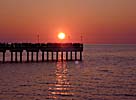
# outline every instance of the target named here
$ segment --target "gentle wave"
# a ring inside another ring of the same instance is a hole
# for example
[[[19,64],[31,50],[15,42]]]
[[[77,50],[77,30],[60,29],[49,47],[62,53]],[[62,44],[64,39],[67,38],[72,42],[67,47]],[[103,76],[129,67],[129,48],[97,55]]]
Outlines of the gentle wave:
[[[62,61],[56,62],[51,62],[27,63],[17,64],[13,63],[13,64],[8,63],[4,64],[0,63],[0,100],[57,100],[136,100],[136,47],[132,45],[86,45],[84,49],[84,57],[82,62],[65,62],[67,61],[61,62]]]

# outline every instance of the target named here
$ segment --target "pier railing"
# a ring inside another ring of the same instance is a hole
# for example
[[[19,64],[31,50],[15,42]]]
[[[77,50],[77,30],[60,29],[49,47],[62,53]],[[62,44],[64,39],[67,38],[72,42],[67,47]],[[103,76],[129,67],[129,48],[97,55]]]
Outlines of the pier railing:
[[[51,52],[52,61],[58,61],[58,53],[61,52],[61,59],[63,62],[64,58],[63,60],[64,56],[63,53],[65,52],[66,59],[64,60],[79,60],[81,61],[82,60],[83,44],[79,43],[45,43],[47,44],[43,43],[0,43],[0,52],[3,53],[3,61],[2,61],[4,64],[5,60],[5,53],[8,51],[10,51],[11,55],[10,54],[11,58],[11,62],[18,62],[18,58],[17,60],[18,55],[16,54],[20,53],[20,62],[22,62],[22,55],[23,51],[26,51],[27,55],[27,62],[29,62],[29,55],[30,57],[29,53],[31,53],[31,60],[33,63],[33,53],[36,52],[36,60],[38,63],[39,52],[42,52],[42,60],[44,63],[45,59],[45,52],[46,54],[46,61],[49,61],[49,52]],[[79,52],[80,54],[80,58],[77,58],[77,53]],[[56,59],[54,59],[54,54],[53,56],[54,51],[56,54]],[[13,61],[13,58],[15,52],[15,61]],[[75,52],[74,59],[73,58],[73,52]],[[69,58],[69,52],[70,54],[70,59]]]

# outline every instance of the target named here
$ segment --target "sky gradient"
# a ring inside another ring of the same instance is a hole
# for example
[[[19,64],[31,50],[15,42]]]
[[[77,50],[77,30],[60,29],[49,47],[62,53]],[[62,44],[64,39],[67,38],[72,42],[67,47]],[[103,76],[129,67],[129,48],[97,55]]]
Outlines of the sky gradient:
[[[136,0],[0,0],[0,42],[37,42],[37,34],[39,34],[40,38],[40,42],[61,42],[57,37],[58,32],[65,32],[66,34],[66,38],[65,42],[80,42],[80,37],[82,33],[83,37],[83,41],[86,43],[94,44],[96,43],[103,44],[120,43],[118,44],[127,43],[136,43]]]

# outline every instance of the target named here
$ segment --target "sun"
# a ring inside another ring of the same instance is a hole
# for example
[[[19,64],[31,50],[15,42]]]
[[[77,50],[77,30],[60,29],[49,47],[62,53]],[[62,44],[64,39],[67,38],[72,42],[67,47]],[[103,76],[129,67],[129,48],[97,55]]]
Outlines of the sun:
[[[61,32],[58,34],[58,38],[62,40],[65,39],[65,33]]]

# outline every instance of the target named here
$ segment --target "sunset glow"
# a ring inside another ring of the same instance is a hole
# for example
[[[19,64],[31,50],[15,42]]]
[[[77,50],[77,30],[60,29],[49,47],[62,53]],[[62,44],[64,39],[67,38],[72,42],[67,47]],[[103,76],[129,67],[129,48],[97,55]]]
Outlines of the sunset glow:
[[[62,40],[65,39],[65,33],[61,32],[58,34],[58,38]]]
[[[37,38],[35,34],[38,32],[40,37],[40,42],[63,42],[76,42],[80,42],[80,37],[81,33],[85,33],[83,35],[84,39],[84,43],[91,44],[135,44],[136,42],[136,0],[0,0],[0,42],[36,42]],[[60,32],[64,32],[66,36],[63,35],[58,36],[59,31]],[[68,36],[70,36],[70,39],[67,37]]]

